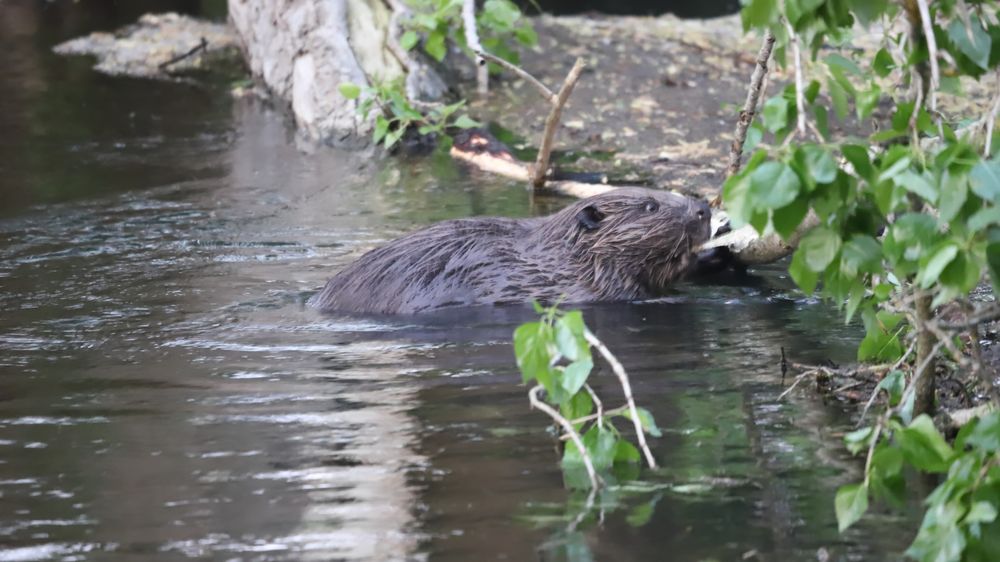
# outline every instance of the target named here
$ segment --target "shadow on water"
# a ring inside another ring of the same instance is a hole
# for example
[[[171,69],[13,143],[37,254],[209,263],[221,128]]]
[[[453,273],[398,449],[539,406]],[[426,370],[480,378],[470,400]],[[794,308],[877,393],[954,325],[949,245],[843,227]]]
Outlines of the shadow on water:
[[[566,493],[544,417],[530,410],[512,357],[511,332],[534,314],[526,307],[455,310],[410,318],[348,318],[318,315],[301,304],[331,273],[361,252],[417,226],[447,218],[476,215],[526,216],[553,209],[561,201],[532,201],[517,185],[469,174],[445,157],[395,160],[330,150],[300,152],[280,116],[252,101],[233,102],[211,89],[100,77],[86,69],[86,61],[55,59],[46,49],[69,35],[125,23],[101,3],[18,2],[0,3],[0,62],[11,79],[0,82],[0,202],[0,560],[83,559],[307,559],[566,560],[737,559],[754,550],[767,560],[813,559],[822,546],[836,559],[893,559],[908,538],[909,523],[887,517],[838,537],[832,510],[833,490],[858,476],[859,464],[845,457],[836,435],[850,426],[846,413],[801,394],[782,402],[777,360],[782,345],[799,361],[848,360],[859,335],[826,306],[796,294],[778,269],[759,271],[756,284],[680,288],[657,302],[584,307],[587,321],[629,368],[637,394],[666,433],[652,445],[663,469],[642,474],[642,486],[596,499],[597,510],[578,518],[583,499]],[[602,372],[597,389],[614,397],[615,384]]]

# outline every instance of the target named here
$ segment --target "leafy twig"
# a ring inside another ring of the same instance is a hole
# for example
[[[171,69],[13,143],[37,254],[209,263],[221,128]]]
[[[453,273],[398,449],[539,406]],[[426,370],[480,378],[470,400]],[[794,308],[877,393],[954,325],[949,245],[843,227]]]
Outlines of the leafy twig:
[[[588,451],[583,442],[579,434],[568,420],[547,404],[538,398],[538,393],[545,388],[541,385],[536,385],[528,393],[530,403],[532,407],[542,411],[548,415],[565,430],[576,446],[582,458],[591,483],[592,488],[596,489],[601,487],[601,480],[597,474],[594,467]]]
[[[645,434],[632,393],[631,387],[628,376],[621,364],[604,344],[589,330],[585,330],[584,334],[588,343],[599,351],[603,358],[608,362],[621,384],[635,429],[637,435],[637,439],[646,459],[649,468],[655,468],[656,464],[645,438]]]

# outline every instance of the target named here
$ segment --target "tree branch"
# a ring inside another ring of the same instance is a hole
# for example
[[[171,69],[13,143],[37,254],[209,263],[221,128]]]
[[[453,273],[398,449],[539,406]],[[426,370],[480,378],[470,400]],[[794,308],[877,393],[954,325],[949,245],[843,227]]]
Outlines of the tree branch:
[[[727,177],[734,175],[740,170],[744,143],[746,139],[747,131],[754,118],[761,93],[764,80],[768,70],[768,64],[775,40],[775,36],[771,32],[767,31],[757,57],[756,64],[750,80],[750,84],[744,106],[740,113],[733,141],[731,145]],[[721,202],[721,195],[716,199],[716,203]]]
[[[545,99],[551,104],[557,103],[557,96],[536,78],[521,68],[501,58],[482,50],[476,52],[477,56],[494,63],[514,73],[526,81],[538,90]]]
[[[585,330],[584,334],[586,339],[593,347],[597,349],[610,366],[620,381],[637,435],[637,439],[644,454],[649,468],[656,468],[656,464],[645,438],[645,432],[642,426],[634,400],[628,376],[621,364],[604,344],[589,330]]]
[[[561,415],[554,409],[544,402],[538,399],[538,393],[545,388],[541,385],[536,385],[528,393],[530,403],[532,407],[542,411],[548,415],[564,429],[576,446],[582,458],[590,480],[593,489],[597,489],[601,487],[601,481],[596,472],[589,454],[578,432],[574,429],[572,424]]]
[[[566,77],[546,120],[542,140],[534,167],[532,171],[531,185],[535,188],[541,188],[545,183],[545,179],[548,172],[549,161],[556,131],[558,126],[562,111],[569,97],[585,66],[582,58],[578,58]]]
[[[467,45],[476,54],[477,76],[477,92],[481,95],[487,94],[489,90],[489,76],[488,67],[485,60],[480,54],[483,50],[482,46],[479,39],[475,15],[475,0],[463,0],[462,13],[463,24]]]

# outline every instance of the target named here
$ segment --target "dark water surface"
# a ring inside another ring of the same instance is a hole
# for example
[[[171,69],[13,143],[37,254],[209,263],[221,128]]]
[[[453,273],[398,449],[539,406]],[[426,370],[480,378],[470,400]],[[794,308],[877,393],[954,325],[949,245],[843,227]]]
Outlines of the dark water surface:
[[[642,473],[643,483],[599,497],[594,512],[581,513],[583,498],[566,493],[544,416],[530,410],[513,361],[510,333],[532,313],[521,309],[484,309],[405,319],[351,319],[321,316],[302,302],[351,257],[412,228],[445,218],[487,214],[525,216],[551,209],[561,201],[531,201],[520,187],[470,174],[446,158],[400,161],[329,149],[300,151],[281,117],[256,102],[230,100],[220,89],[98,76],[85,61],[55,58],[47,48],[74,34],[113,27],[159,5],[0,1],[0,418],[0,561],[57,559],[360,560],[815,560],[821,547],[835,560],[892,560],[909,539],[909,524],[884,515],[840,538],[831,507],[836,486],[859,478],[859,463],[847,457],[836,436],[850,426],[845,413],[804,393],[779,402],[782,386],[776,365],[781,345],[801,361],[848,360],[859,335],[826,306],[796,294],[778,270],[762,272],[757,283],[739,287],[686,287],[662,302],[585,308],[587,321],[629,368],[638,399],[652,410],[665,434],[651,444],[664,468]],[[597,391],[617,397],[613,379],[603,372]],[[210,13],[218,7],[193,3],[180,7]]]

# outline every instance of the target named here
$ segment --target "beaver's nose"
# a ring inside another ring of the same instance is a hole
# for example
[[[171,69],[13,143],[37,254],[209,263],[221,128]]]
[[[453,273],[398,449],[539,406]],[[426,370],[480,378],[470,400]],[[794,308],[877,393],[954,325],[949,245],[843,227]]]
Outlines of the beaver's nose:
[[[693,208],[694,213],[696,217],[700,220],[709,220],[711,216],[711,211],[709,205],[704,201],[698,200],[694,201]]]

